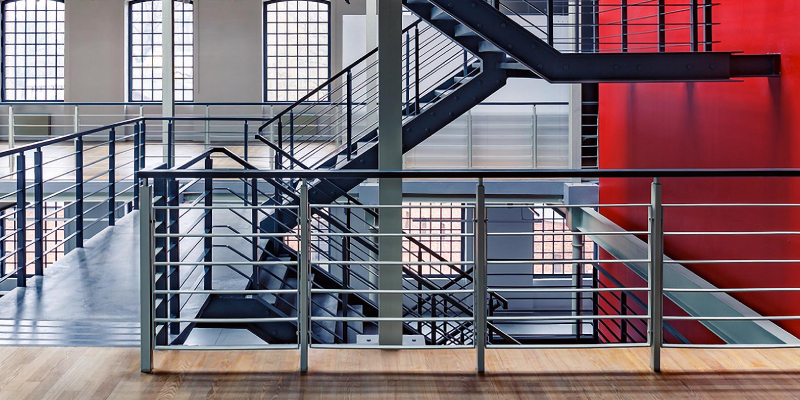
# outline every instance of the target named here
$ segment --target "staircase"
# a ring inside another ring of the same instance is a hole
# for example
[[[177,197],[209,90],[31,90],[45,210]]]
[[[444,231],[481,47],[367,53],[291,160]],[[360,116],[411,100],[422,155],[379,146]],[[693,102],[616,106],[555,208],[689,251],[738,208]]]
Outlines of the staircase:
[[[629,53],[563,54],[487,2],[480,1],[404,0],[404,5],[420,19],[403,30],[403,149],[406,153],[505,86],[509,78],[526,77],[564,83],[605,82],[728,80],[732,77],[775,74],[775,65],[770,57],[737,56],[730,53]],[[275,151],[275,169],[376,169],[378,165],[377,89],[377,60],[379,55],[376,48],[260,127],[258,138]],[[376,289],[377,268],[336,265],[335,260],[369,260],[378,250],[374,239],[364,236],[311,244],[314,255],[311,274],[312,289]],[[295,294],[248,296],[236,295],[212,295],[197,316],[205,318],[295,317],[297,313]],[[258,244],[260,261],[288,263],[259,266],[249,279],[248,289],[296,289],[298,270],[288,262],[298,261],[297,254],[289,242],[273,238]],[[364,295],[316,293],[311,296],[310,309],[311,316],[343,316],[378,317],[376,301]],[[378,332],[376,323],[323,321],[311,324],[312,343],[327,344],[354,343]],[[320,231],[364,234],[374,227],[375,210],[340,213],[333,208],[312,210]],[[472,344],[471,324],[424,323],[404,323],[404,333],[423,338],[428,345]],[[459,299],[443,294],[421,299],[414,295],[415,307],[404,307],[404,315],[412,317],[438,316],[469,317],[472,311],[472,297]],[[473,271],[454,265],[441,265],[444,284],[404,266],[404,277],[409,289],[470,289]],[[309,180],[309,204],[360,204],[347,193],[362,183],[359,179],[338,178]],[[245,328],[269,344],[297,342],[295,322],[252,324]],[[290,233],[298,226],[298,213],[288,209],[264,211],[258,228],[265,233]],[[263,205],[299,205],[299,179],[268,180],[267,185],[275,191]],[[450,261],[418,243],[421,261]],[[497,326],[489,326],[494,338],[511,343],[520,343]],[[489,306],[492,311],[508,304],[503,298],[493,297]],[[182,344],[191,332],[189,328],[173,341]],[[243,202],[257,206],[244,197]]]

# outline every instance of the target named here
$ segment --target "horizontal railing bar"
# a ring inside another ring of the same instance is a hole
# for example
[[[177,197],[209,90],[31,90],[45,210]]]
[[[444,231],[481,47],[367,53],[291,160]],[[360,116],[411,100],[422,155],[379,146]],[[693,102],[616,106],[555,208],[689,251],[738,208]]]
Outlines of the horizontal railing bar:
[[[270,205],[258,206],[220,206],[182,205],[180,206],[154,206],[151,208],[158,210],[192,209],[212,209],[210,210],[218,209],[229,210],[238,209],[242,209],[246,210],[251,209],[263,210],[276,209],[298,209],[300,206],[274,206]]]
[[[296,344],[274,344],[270,345],[235,346],[203,346],[181,345],[154,346],[154,350],[165,351],[179,350],[184,351],[244,351],[278,350],[295,350],[300,347]]]
[[[697,344],[670,344],[664,343],[661,347],[668,348],[702,349],[791,349],[800,348],[800,343],[772,344]]]
[[[414,262],[410,261],[375,261],[371,260],[357,261],[343,261],[321,260],[311,260],[312,263],[317,264],[355,265],[413,265],[417,266],[440,265],[446,266],[449,265],[474,265],[474,262],[470,261],[453,262],[447,261],[439,261],[433,262],[418,261]]]
[[[742,293],[751,292],[800,292],[800,288],[730,288],[726,289],[722,288],[702,289],[674,288],[664,288],[663,292],[686,293],[729,293],[738,292]]]
[[[298,289],[277,289],[275,290],[154,290],[153,293],[157,295],[180,294],[221,294],[225,295],[248,294],[291,294],[298,293]]]
[[[508,260],[498,261],[488,260],[488,264],[581,264],[604,263],[649,263],[650,259],[611,260],[575,260],[561,259],[559,260]]]
[[[735,317],[706,317],[684,316],[664,316],[663,320],[680,321],[777,321],[796,320],[800,320],[800,316],[773,316]]]
[[[591,293],[628,291],[633,292],[642,292],[651,290],[647,287],[634,287],[632,288],[529,288],[510,288],[502,289],[488,288],[487,293],[526,293],[545,292],[543,293],[552,292],[576,292],[574,293],[583,292]]]
[[[310,348],[323,349],[328,349],[333,350],[337,349],[346,350],[421,350],[444,349],[474,349],[475,345],[416,345],[412,346],[396,345],[371,345],[349,344],[310,344]]]
[[[650,319],[648,315],[627,315],[587,315],[565,316],[561,315],[557,316],[488,316],[486,317],[488,321],[536,321],[559,320],[593,320],[616,319],[633,319],[635,320]]]
[[[347,294],[359,294],[363,293],[382,294],[473,294],[475,290],[411,290],[413,289],[405,290],[390,290],[368,289],[316,289],[312,288],[311,293]]]
[[[608,235],[624,235],[649,234],[649,231],[634,231],[612,232],[595,232],[573,231],[566,231],[564,232],[491,232],[486,235],[491,236],[560,236],[583,235],[610,236]]]
[[[610,169],[592,170],[547,170],[543,169],[531,170],[356,170],[346,169],[344,170],[175,170],[147,170],[139,172],[142,178],[193,178],[206,177],[219,179],[228,178],[259,178],[263,179],[278,178],[345,178],[349,179],[386,178],[422,179],[427,178],[487,179],[502,178],[639,178],[738,178],[750,177],[771,178],[800,178],[800,169],[670,169],[614,170]],[[0,152],[0,156],[6,155]]]
[[[717,204],[713,203],[700,203],[696,204],[663,204],[663,207],[671,207],[675,208],[684,207],[800,207],[800,204],[794,203],[721,203]]]
[[[549,204],[535,203],[509,203],[505,202],[503,203],[487,203],[487,208],[511,208],[520,207],[543,208],[605,208],[612,207],[616,208],[627,207],[650,207],[650,204],[598,204],[576,205]]]
[[[766,264],[771,263],[775,264],[788,263],[800,263],[800,260],[672,260],[667,263],[690,264],[743,264],[764,263]],[[604,260],[600,262],[605,262]]]
[[[800,235],[800,231],[752,231],[748,232],[744,231],[709,231],[705,232],[695,231],[685,231],[681,232],[664,232],[663,235],[680,236],[745,236],[752,235],[756,236],[771,235]]]
[[[199,233],[179,233],[177,234],[154,234],[153,237],[158,238],[204,238],[208,237],[231,238],[238,238],[261,237],[267,238],[294,237],[298,237],[298,234],[284,233],[258,233],[236,234],[213,233],[209,234]]]
[[[637,348],[650,347],[650,343],[608,343],[604,344],[558,344],[526,345],[503,345],[487,344],[485,348],[494,349],[592,349],[615,348]]]
[[[332,204],[328,205],[324,204],[313,204],[309,207],[316,208],[344,208],[361,209],[384,208],[407,208],[411,209],[418,208],[427,208],[444,209],[451,208],[455,209],[470,208],[474,208],[474,204],[466,203],[462,205],[367,205],[355,204],[351,205],[343,204]]]
[[[396,233],[313,233],[309,234],[313,237],[472,237],[475,235],[471,233]]]
[[[310,321],[319,321],[364,322],[469,322],[474,321],[474,317],[323,317],[311,316]]]
[[[232,318],[228,319],[222,318],[155,318],[152,320],[156,323],[169,323],[173,322],[184,323],[216,323],[220,324],[225,323],[238,323],[236,324],[251,323],[288,322],[298,322],[298,317],[276,317],[274,318]]]
[[[263,261],[241,262],[234,262],[232,261],[228,262],[224,261],[210,262],[190,262],[156,262],[152,265],[159,266],[179,266],[188,265],[211,266],[243,266],[266,265],[288,265],[293,266],[299,264],[295,261]]]

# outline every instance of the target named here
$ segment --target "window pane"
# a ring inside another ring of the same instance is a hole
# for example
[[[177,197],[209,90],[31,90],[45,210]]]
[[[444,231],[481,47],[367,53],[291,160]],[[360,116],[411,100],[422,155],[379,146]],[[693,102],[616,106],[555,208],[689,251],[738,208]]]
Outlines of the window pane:
[[[4,73],[7,78],[4,96],[5,100],[26,101],[61,101],[64,97],[64,87],[63,74],[58,76],[56,67],[64,66],[64,0],[21,0],[5,4],[3,17],[6,22],[3,34],[6,45],[5,69]]]
[[[162,0],[136,0],[130,4],[130,20],[131,44],[129,51],[131,69],[130,86],[130,100],[135,101],[161,101],[163,53],[162,20]],[[193,101],[193,84],[185,82],[193,77],[193,2],[185,0],[174,0],[175,26],[174,33],[175,97],[176,101]]]
[[[264,31],[265,39],[266,91],[265,100],[269,102],[296,101],[315,89],[329,78],[328,37],[329,3],[325,1],[301,0],[284,0],[265,4],[265,24]],[[330,88],[325,87],[315,92],[309,99],[314,101],[327,100]],[[306,79],[313,76],[313,80]]]

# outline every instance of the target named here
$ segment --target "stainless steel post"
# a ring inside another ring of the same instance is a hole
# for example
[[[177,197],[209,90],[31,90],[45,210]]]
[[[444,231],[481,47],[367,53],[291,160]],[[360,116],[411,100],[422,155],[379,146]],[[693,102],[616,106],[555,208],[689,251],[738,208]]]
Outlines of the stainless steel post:
[[[648,325],[651,350],[651,369],[655,372],[661,372],[661,350],[663,341],[663,225],[662,188],[659,179],[655,178],[651,187],[651,202],[649,224],[650,228],[649,241],[649,256],[650,260],[649,281],[649,300],[648,304],[650,321]]]

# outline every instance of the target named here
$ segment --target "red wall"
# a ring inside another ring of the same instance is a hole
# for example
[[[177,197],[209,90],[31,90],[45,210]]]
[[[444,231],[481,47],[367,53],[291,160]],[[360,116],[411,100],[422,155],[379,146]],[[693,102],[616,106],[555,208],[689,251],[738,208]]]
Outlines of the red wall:
[[[754,78],[725,83],[605,84],[600,86],[600,167],[605,169],[654,168],[800,168],[800,58],[800,35],[797,30],[797,17],[800,13],[800,0],[720,0],[721,6],[714,8],[715,26],[715,50],[751,53],[781,53],[782,78]],[[800,203],[800,179],[665,179],[663,183],[664,203],[715,202],[735,202]],[[800,259],[800,240],[795,237],[673,237],[666,238],[665,253],[674,259]],[[665,210],[666,231],[755,230],[799,230],[800,210],[777,208],[673,209]],[[800,265],[753,264],[737,265],[690,265],[697,274],[719,287],[800,287]],[[800,315],[800,294],[773,294],[759,293],[734,296],[763,315]],[[600,185],[601,203],[649,202],[649,181],[603,179]],[[636,230],[647,229],[643,212],[612,208],[604,213],[623,227]],[[681,332],[694,341],[715,341],[712,335],[697,326]],[[800,335],[800,322],[778,322],[795,335]],[[634,279],[618,269],[619,277]]]

